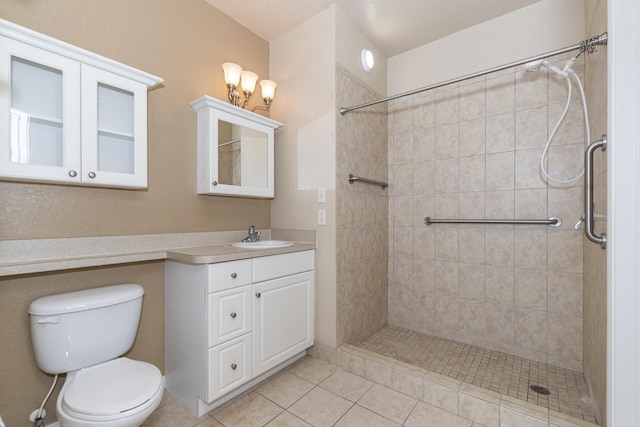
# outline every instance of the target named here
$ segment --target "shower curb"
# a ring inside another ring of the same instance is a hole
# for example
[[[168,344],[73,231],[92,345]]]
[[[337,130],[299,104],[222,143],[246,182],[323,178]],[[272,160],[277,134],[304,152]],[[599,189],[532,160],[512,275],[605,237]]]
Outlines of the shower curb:
[[[484,426],[489,427],[504,427],[516,425],[539,427],[597,427],[597,425],[565,414],[499,393],[484,389],[468,383],[452,378],[350,345],[346,344],[337,349],[337,362],[339,367],[358,376],[387,387]]]

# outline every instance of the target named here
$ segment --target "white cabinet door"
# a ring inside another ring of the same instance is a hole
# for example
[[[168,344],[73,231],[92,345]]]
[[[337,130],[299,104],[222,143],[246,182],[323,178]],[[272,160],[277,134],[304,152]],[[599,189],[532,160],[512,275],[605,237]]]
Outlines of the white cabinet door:
[[[252,377],[251,362],[251,333],[226,342],[208,350],[209,372],[207,376],[208,380],[208,391],[205,401],[211,402],[224,394],[233,390],[251,379]]]
[[[11,179],[59,181],[73,183],[80,183],[80,144],[80,64],[63,56],[8,38],[1,38],[0,61],[0,133],[0,176]]]
[[[82,64],[82,104],[83,108],[82,127],[82,162],[83,166],[82,181],[94,185],[139,188],[147,188],[147,109],[146,105],[147,89],[146,85],[91,66]]]
[[[314,277],[313,272],[306,272],[259,283],[254,285],[253,354],[253,374],[257,376],[300,352],[305,350],[313,344],[314,330],[314,307],[313,303],[314,287]]]

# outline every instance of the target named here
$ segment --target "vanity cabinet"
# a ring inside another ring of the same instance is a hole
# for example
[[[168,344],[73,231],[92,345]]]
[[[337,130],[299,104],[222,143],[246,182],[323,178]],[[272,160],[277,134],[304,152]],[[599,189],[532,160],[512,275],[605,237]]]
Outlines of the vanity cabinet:
[[[198,265],[169,261],[165,263],[165,383],[167,389],[196,413],[202,415],[305,354],[306,349],[314,344],[314,250],[296,252],[211,264]]]
[[[274,198],[274,130],[283,125],[278,122],[208,96],[204,96],[189,103],[197,114],[197,194],[255,198]]]
[[[5,87],[0,94],[0,179],[128,188],[147,188],[147,88],[163,82],[159,78],[6,21],[0,19],[0,84]]]

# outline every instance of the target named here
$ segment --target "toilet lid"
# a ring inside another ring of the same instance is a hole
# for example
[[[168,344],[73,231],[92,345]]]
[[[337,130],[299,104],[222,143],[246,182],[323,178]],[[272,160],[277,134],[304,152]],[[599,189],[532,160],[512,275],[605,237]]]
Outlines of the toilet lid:
[[[106,416],[123,413],[138,407],[151,399],[162,385],[162,378],[159,369],[153,365],[145,362],[135,361],[125,358],[119,358],[78,372],[64,393],[64,404],[75,413],[95,416]]]

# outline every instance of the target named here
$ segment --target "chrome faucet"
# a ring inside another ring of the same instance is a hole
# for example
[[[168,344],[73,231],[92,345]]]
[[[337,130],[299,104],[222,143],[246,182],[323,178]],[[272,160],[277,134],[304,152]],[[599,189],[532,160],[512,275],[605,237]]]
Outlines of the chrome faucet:
[[[254,242],[259,241],[261,235],[261,231],[256,231],[254,224],[248,230],[248,236],[241,241],[244,242]]]

